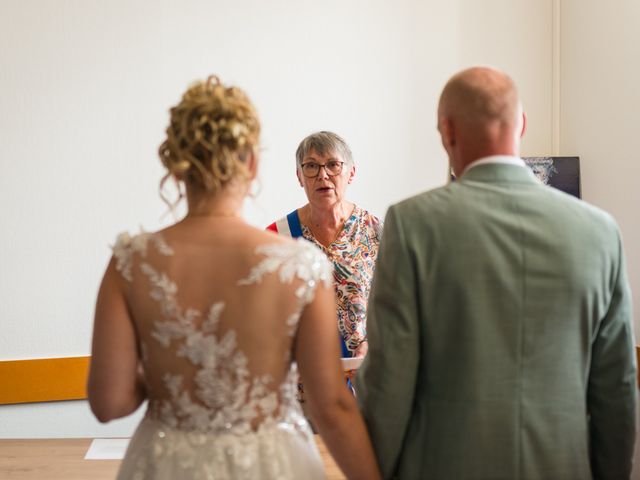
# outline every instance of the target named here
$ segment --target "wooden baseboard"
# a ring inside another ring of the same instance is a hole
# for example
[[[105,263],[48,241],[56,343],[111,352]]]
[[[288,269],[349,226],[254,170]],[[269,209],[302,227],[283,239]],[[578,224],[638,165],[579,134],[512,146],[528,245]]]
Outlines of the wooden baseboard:
[[[11,404],[83,399],[87,398],[86,387],[90,356],[82,357],[52,358],[28,360],[0,361],[0,404]]]

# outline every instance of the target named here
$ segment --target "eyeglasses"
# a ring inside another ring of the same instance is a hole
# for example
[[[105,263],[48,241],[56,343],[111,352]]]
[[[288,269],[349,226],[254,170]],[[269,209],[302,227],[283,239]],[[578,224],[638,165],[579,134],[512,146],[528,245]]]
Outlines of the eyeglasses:
[[[300,167],[304,176],[308,178],[313,178],[318,176],[321,167],[324,167],[326,172],[328,176],[336,176],[341,174],[344,162],[336,160],[331,160],[324,164],[320,164],[313,162],[308,162],[301,165]]]

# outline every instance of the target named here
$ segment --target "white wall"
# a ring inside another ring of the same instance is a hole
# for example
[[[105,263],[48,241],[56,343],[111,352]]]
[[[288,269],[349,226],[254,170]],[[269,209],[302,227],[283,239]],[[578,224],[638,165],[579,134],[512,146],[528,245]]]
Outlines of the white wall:
[[[640,332],[640,190],[638,184],[640,173],[640,61],[640,3],[636,0],[614,0],[607,2],[592,0],[563,0],[561,4],[560,143],[561,153],[565,155],[579,155],[581,159],[582,182],[584,199],[610,212],[620,225],[626,250],[628,273],[634,294],[634,310],[636,338]]]
[[[552,129],[552,57],[552,1],[509,0],[494,0],[472,1],[458,1],[457,23],[458,29],[456,49],[449,54],[458,55],[460,65],[467,66],[478,64],[492,65],[508,72],[517,84],[528,119],[528,127],[522,143],[522,156],[539,156],[551,153]]]
[[[444,2],[432,0],[292,2],[283,0],[174,1],[3,0],[0,4],[0,204],[2,208],[0,244],[0,360],[89,354],[93,306],[99,280],[109,256],[108,245],[121,229],[154,229],[171,221],[156,193],[161,171],[156,153],[168,118],[167,110],[191,81],[213,72],[245,89],[255,101],[264,124],[261,195],[246,206],[248,220],[262,227],[306,201],[294,178],[294,152],[302,136],[319,129],[331,129],[343,135],[353,148],[359,174],[350,192],[352,200],[382,216],[390,203],[444,182],[447,162],[435,129],[435,108],[440,90],[451,73],[475,63],[489,63],[508,70],[519,83],[531,124],[522,152],[533,156],[550,152],[551,1],[463,0]],[[0,407],[0,437],[81,436],[130,435],[136,417],[103,427],[93,420],[84,401]]]
[[[559,142],[562,155],[580,155],[584,199],[610,212],[618,222],[622,231],[626,252],[628,273],[634,295],[634,312],[636,339],[640,333],[640,189],[637,182],[640,177],[640,135],[638,118],[640,113],[640,3],[636,0],[614,0],[607,2],[592,0],[563,0],[560,4],[560,103]],[[640,444],[636,444],[633,479],[640,479]]]

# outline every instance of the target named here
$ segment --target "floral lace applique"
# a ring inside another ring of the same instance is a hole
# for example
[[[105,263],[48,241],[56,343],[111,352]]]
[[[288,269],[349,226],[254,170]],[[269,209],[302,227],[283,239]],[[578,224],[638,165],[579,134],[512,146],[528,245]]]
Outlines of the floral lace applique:
[[[176,356],[186,359],[198,368],[193,378],[189,379],[193,386],[189,389],[182,374],[167,371],[162,378],[170,397],[149,402],[151,416],[170,426],[190,431],[244,434],[253,430],[259,417],[258,429],[277,423],[288,423],[295,426],[301,419],[296,399],[297,368],[293,363],[285,381],[280,385],[274,387],[271,375],[251,376],[246,355],[237,348],[236,331],[230,330],[219,337],[217,330],[220,316],[224,313],[225,304],[222,300],[212,304],[205,319],[200,311],[192,308],[182,309],[177,300],[178,286],[163,272],[159,271],[146,261],[149,240],[162,255],[172,255],[173,251],[158,234],[143,233],[134,237],[124,234],[119,236],[114,249],[118,269],[125,279],[132,280],[132,265],[134,253],[139,253],[143,260],[139,263],[140,270],[148,279],[151,287],[149,294],[159,304],[162,317],[154,322],[151,336],[163,347],[175,346]],[[285,320],[290,334],[294,334],[304,305],[310,302],[319,282],[330,284],[331,269],[325,257],[307,241],[300,240],[297,245],[278,244],[264,245],[257,248],[255,252],[265,257],[250,272],[248,276],[238,282],[238,286],[258,284],[266,274],[277,273],[282,284],[291,284],[296,278],[304,281],[295,291],[296,301],[295,312]]]
[[[273,244],[258,246],[256,253],[265,255],[264,259],[252,269],[247,277],[239,281],[237,285],[250,285],[260,282],[264,275],[278,271],[281,283],[290,284],[296,278],[305,281],[295,292],[298,302],[296,311],[286,319],[286,323],[289,328],[288,333],[290,337],[294,335],[304,306],[313,299],[316,286],[320,281],[327,286],[331,286],[331,268],[325,256],[306,240],[296,239],[298,248],[292,249],[290,245],[284,244]]]
[[[244,433],[250,430],[251,422],[259,416],[271,418],[278,405],[277,395],[267,387],[272,381],[270,376],[251,377],[246,356],[238,350],[235,331],[229,330],[220,339],[216,334],[219,318],[224,309],[224,302],[216,302],[210,308],[207,318],[199,326],[195,324],[202,314],[194,309],[182,310],[176,300],[177,286],[164,274],[158,273],[149,264],[143,263],[140,268],[149,279],[152,286],[150,296],[159,302],[166,321],[156,321],[152,335],[163,347],[169,347],[173,341],[178,342],[176,355],[185,358],[200,368],[193,378],[196,388],[193,394],[198,401],[194,402],[189,392],[183,388],[183,376],[178,374],[166,373],[163,379],[172,399],[162,401],[157,410],[158,417],[169,425],[191,430],[208,431],[233,431],[237,433]]]
[[[141,233],[133,237],[128,232],[124,232],[118,235],[115,245],[112,248],[113,254],[116,260],[116,268],[126,280],[132,281],[131,267],[134,253],[140,253],[142,257],[146,257],[148,240],[152,239],[159,253],[166,256],[173,256],[173,251],[170,246],[166,243],[160,234],[155,234],[147,232],[141,231]]]
[[[167,393],[165,398],[150,399],[148,415],[143,422],[152,422],[153,437],[136,446],[140,456],[132,462],[133,478],[143,478],[158,473],[155,469],[165,462],[180,466],[186,476],[192,478],[254,478],[257,467],[270,478],[299,478],[290,471],[289,461],[278,450],[284,430],[308,437],[309,430],[296,399],[298,374],[295,362],[291,362],[285,380],[277,386],[270,375],[251,375],[248,357],[238,348],[236,331],[219,332],[219,321],[225,310],[224,300],[213,303],[206,312],[180,306],[177,298],[178,286],[168,275],[146,260],[149,241],[162,255],[173,255],[173,250],[157,235],[144,233],[134,237],[124,234],[118,237],[114,250],[117,270],[131,282],[133,265],[149,280],[149,296],[159,304],[160,317],[153,322],[149,340],[164,348],[173,348],[173,355],[185,359],[196,368],[194,374],[166,370],[162,377]],[[296,278],[303,281],[295,291],[295,313],[285,320],[293,335],[304,305],[312,300],[315,289],[320,282],[331,284],[331,267],[320,251],[303,239],[296,245],[267,245],[258,247],[256,252],[264,257],[239,284],[248,286],[260,282],[265,275],[273,273],[285,284],[291,284]],[[151,346],[141,342],[141,354],[146,359]],[[139,254],[139,262],[134,264],[134,254]]]

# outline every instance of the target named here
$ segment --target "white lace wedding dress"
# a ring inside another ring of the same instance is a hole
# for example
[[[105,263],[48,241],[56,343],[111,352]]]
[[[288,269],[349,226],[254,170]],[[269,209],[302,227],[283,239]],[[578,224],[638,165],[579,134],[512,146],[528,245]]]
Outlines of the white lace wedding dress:
[[[136,236],[120,235],[113,249],[117,268],[121,275],[129,308],[134,321],[148,398],[148,411],[133,436],[118,475],[118,479],[309,479],[324,478],[324,469],[311,432],[296,400],[297,371],[292,356],[293,343],[301,313],[314,296],[318,282],[330,283],[330,266],[320,251],[305,241],[257,245],[249,251],[241,246],[215,249],[205,244],[173,243],[159,234],[142,233]]]

